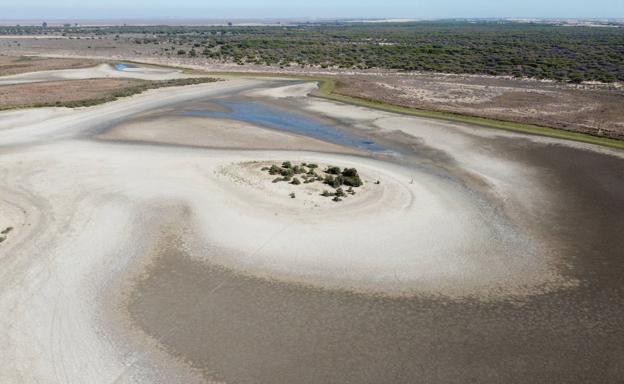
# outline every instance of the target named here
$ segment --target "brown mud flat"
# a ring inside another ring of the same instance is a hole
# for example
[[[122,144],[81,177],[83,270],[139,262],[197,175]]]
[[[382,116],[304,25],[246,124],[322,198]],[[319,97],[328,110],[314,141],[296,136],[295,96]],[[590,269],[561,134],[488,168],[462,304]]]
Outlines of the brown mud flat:
[[[75,58],[48,58],[24,56],[17,57],[11,56],[0,56],[0,76],[14,75],[23,73],[50,70],[76,69],[92,67],[103,62],[99,60],[95,60]]]
[[[128,305],[131,320],[172,355],[203,371],[206,378],[238,383],[411,383],[415,382],[440,383],[615,382],[624,377],[624,332],[619,324],[624,315],[624,288],[621,283],[622,267],[620,250],[624,248],[624,238],[618,235],[624,227],[624,178],[621,158],[555,145],[534,145],[524,140],[497,138],[490,140],[519,162],[541,165],[547,188],[559,192],[558,206],[535,225],[566,245],[564,251],[569,275],[580,279],[583,284],[572,289],[536,295],[520,300],[481,301],[477,299],[452,300],[419,296],[395,298],[321,289],[242,275],[231,270],[192,259],[186,253],[195,247],[176,235],[162,235],[166,240],[147,258],[153,260],[135,284]]]

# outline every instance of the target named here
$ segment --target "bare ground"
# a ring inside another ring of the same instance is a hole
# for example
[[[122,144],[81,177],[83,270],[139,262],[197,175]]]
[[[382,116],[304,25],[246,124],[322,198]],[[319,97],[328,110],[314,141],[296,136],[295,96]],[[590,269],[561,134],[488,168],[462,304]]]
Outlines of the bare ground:
[[[123,79],[115,78],[113,79],[96,79],[55,81],[36,83],[6,85],[0,86],[0,109],[5,109],[45,105],[63,105],[74,102],[82,102],[88,100],[92,100],[105,99],[122,90],[132,88],[146,83],[146,81],[133,79]]]

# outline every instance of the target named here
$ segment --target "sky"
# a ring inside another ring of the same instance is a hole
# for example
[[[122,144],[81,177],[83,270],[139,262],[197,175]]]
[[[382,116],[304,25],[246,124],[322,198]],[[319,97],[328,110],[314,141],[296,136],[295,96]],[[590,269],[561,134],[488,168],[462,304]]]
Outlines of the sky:
[[[362,0],[219,0],[69,0],[0,0],[0,19],[81,19],[136,18],[199,18],[212,19],[285,18],[498,18],[624,18],[624,0]]]

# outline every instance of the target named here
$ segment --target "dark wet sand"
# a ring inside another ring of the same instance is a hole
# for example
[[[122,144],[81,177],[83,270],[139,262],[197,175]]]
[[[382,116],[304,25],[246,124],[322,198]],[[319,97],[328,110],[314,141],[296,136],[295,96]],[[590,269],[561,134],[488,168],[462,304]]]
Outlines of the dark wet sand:
[[[523,139],[484,139],[484,145],[493,145],[514,161],[538,167],[547,189],[557,193],[558,198],[552,208],[536,220],[535,228],[543,232],[544,236],[562,245],[560,253],[568,275],[581,281],[580,286],[559,292],[537,295],[518,301],[451,301],[427,298],[386,298],[323,290],[238,275],[234,272],[189,260],[178,246],[162,246],[131,297],[129,311],[136,325],[155,338],[172,354],[203,370],[207,378],[217,378],[232,383],[613,383],[624,380],[624,219],[624,159],[556,145],[536,144]]]

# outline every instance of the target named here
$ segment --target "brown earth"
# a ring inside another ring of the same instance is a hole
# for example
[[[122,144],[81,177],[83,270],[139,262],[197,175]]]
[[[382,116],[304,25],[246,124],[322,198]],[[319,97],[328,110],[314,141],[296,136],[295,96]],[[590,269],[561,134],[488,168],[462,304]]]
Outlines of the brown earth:
[[[34,83],[6,85],[0,86],[0,109],[6,109],[33,106],[46,106],[63,105],[80,106],[80,104],[89,105],[89,101],[112,98],[114,93],[116,93],[147,83],[146,81],[133,79],[88,79],[86,80],[69,80]],[[70,105],[75,102],[77,105]]]
[[[343,95],[368,99],[408,107],[467,115],[558,128],[600,136],[624,139],[624,90],[614,87],[586,85],[578,86],[549,82],[528,81],[516,79],[451,75],[419,74],[406,75],[400,74],[374,75],[339,75],[336,92]]]
[[[73,69],[91,67],[100,63],[102,61],[76,58],[44,58],[24,56],[15,57],[9,56],[0,56],[0,76],[12,75],[30,72],[50,70]]]

